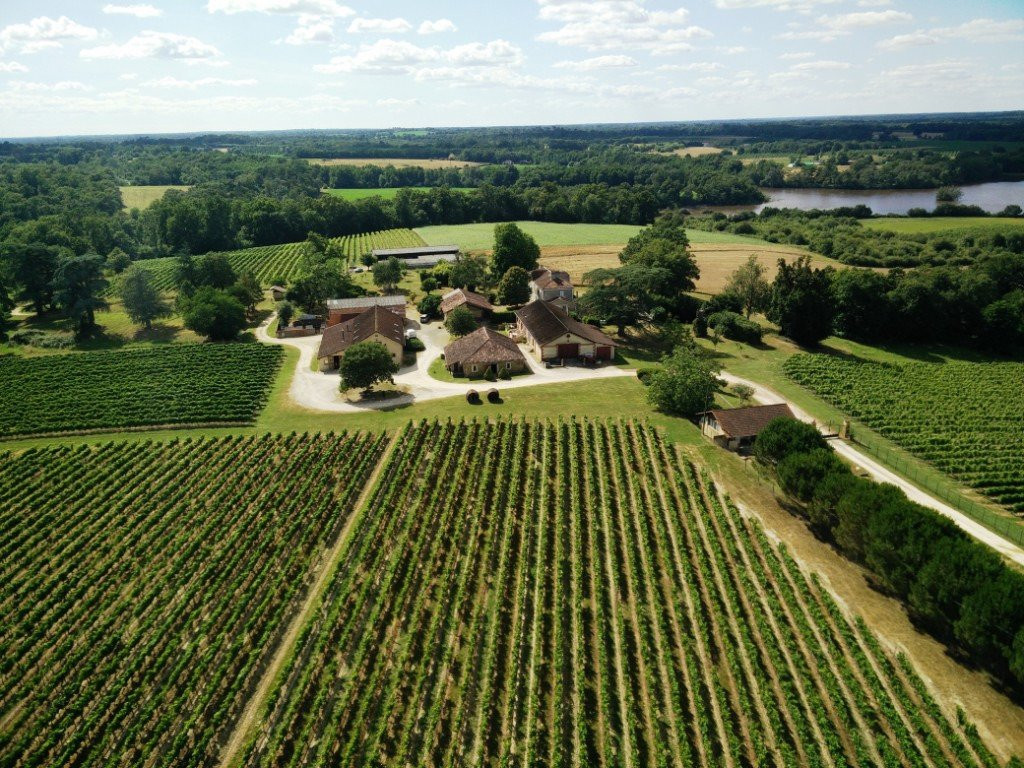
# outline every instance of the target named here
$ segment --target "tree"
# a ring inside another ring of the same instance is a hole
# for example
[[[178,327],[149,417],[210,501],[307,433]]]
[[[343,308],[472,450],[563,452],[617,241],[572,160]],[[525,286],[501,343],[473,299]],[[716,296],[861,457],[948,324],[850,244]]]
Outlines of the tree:
[[[647,396],[652,405],[660,411],[677,416],[692,417],[709,407],[719,383],[710,364],[696,351],[681,345],[670,355],[666,355],[662,361],[662,368],[652,373],[648,379]]]
[[[61,256],[71,256],[70,251],[40,243],[33,242],[28,244],[10,243],[4,246],[3,254],[10,267],[10,276],[18,290],[13,298],[30,302],[36,314],[42,314],[53,302],[53,281]]]
[[[671,220],[663,220],[645,229],[629,240],[619,257],[625,271],[635,277],[645,275],[643,282],[647,283],[647,290],[654,291],[647,302],[650,308],[687,322],[693,319],[697,309],[697,302],[687,294],[695,289],[695,282],[699,276],[699,268],[688,248],[688,238],[682,226]]]
[[[464,306],[459,306],[449,313],[445,321],[445,326],[449,333],[453,336],[461,337],[470,333],[477,329],[478,325],[477,321],[470,310]]]
[[[6,338],[6,332],[11,327],[10,318],[10,312],[15,306],[14,301],[9,297],[7,286],[4,280],[0,279],[0,339]]]
[[[487,278],[487,268],[486,263],[481,257],[468,254],[459,257],[453,262],[449,262],[450,266],[446,278],[447,284],[454,288],[461,288],[472,289],[483,284]]]
[[[522,267],[511,267],[503,276],[497,287],[497,299],[500,304],[509,305],[518,305],[526,303],[530,297],[529,274]]]
[[[769,320],[779,325],[782,334],[803,345],[815,345],[832,333],[835,314],[835,302],[832,290],[832,277],[834,269],[812,269],[810,257],[805,255],[788,265],[784,259],[779,259],[779,271],[772,285],[772,292],[767,315]]]
[[[152,273],[136,264],[127,270],[121,280],[119,294],[126,312],[131,320],[136,323],[142,324],[149,330],[152,326],[153,321],[171,315],[171,308],[162,298],[160,294],[153,285]]]
[[[386,293],[393,293],[404,275],[406,270],[405,264],[399,259],[395,257],[391,257],[386,260],[375,263],[372,268],[373,278],[374,284],[378,286]]]
[[[288,299],[299,307],[312,312],[322,311],[328,298],[349,298],[363,295],[364,291],[352,281],[351,276],[346,272],[342,272],[340,262],[331,261],[316,266],[307,274],[294,281],[287,294]]]
[[[186,284],[194,288],[200,284],[199,266],[195,258],[189,252],[185,251],[177,255],[174,270],[174,276],[175,284],[180,288]]]
[[[935,198],[937,203],[956,203],[960,201],[963,193],[960,188],[953,186],[941,186],[936,192]]]
[[[780,484],[785,492],[804,502],[810,502],[818,486],[827,475],[837,472],[849,472],[830,448],[817,448],[807,452],[797,452],[791,453],[779,462],[776,468]]]
[[[247,270],[239,275],[238,280],[229,290],[250,312],[254,312],[257,304],[263,299],[263,290],[258,280],[253,272]]]
[[[540,254],[540,249],[533,237],[527,234],[513,222],[509,222],[495,225],[494,233],[495,235],[490,268],[490,273],[493,280],[498,281],[511,267],[518,266],[529,272],[537,267]]]
[[[813,426],[799,420],[786,417],[779,417],[768,423],[758,435],[754,445],[754,456],[763,464],[776,465],[792,453],[805,453],[820,449],[827,449],[828,445],[821,433]]]
[[[368,391],[376,384],[382,382],[393,382],[393,375],[400,369],[387,348],[380,342],[365,341],[353,345],[345,351],[340,364],[341,383],[340,388],[343,392],[349,389],[358,388]]]
[[[216,289],[209,286],[202,286],[182,305],[182,314],[185,326],[199,334],[215,341],[234,340],[246,324],[245,308],[239,301],[225,291]]]
[[[766,307],[770,296],[771,288],[765,277],[766,270],[755,255],[750,255],[745,263],[735,270],[726,283],[725,292],[733,294],[739,297],[745,314],[748,318],[755,312],[763,311]]]
[[[116,274],[120,274],[128,268],[131,263],[130,257],[120,247],[116,247],[107,254],[106,261],[107,266]]]
[[[278,303],[277,310],[279,322],[279,328],[287,326],[293,317],[295,312],[294,306],[288,301],[282,301]]]
[[[433,293],[428,293],[419,303],[417,308],[420,313],[431,317],[437,317],[440,313],[441,296]]]
[[[53,281],[54,301],[74,323],[76,337],[83,338],[96,328],[95,312],[108,306],[103,296],[108,284],[103,275],[104,258],[95,253],[65,258],[60,261]]]
[[[227,289],[236,282],[237,276],[229,261],[223,254],[211,253],[201,258],[197,263],[197,280],[194,284],[208,286],[219,289]]]

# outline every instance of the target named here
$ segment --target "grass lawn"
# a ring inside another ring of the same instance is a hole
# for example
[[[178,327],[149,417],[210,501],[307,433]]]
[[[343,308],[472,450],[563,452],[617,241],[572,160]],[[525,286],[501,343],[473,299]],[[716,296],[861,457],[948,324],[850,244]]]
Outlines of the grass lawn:
[[[541,247],[552,246],[623,245],[642,228],[632,225],[608,224],[567,224],[519,220],[516,224],[533,237]],[[456,244],[465,250],[489,250],[493,245],[495,223],[473,223],[475,224],[430,226],[414,230],[430,245]],[[711,232],[689,229],[687,233],[692,243],[763,244],[763,240],[729,233]]]
[[[324,193],[352,201],[377,196],[387,199],[394,199],[401,188],[329,188],[323,190]],[[451,191],[462,192],[470,192],[473,188],[461,187],[453,187]],[[413,189],[424,191],[430,189],[429,187],[418,187]]]
[[[902,234],[913,234],[963,230],[1006,230],[1011,229],[1024,232],[1024,218],[972,217],[888,217],[861,220],[862,226],[871,230],[892,232]]]
[[[184,191],[188,190],[190,186],[162,185],[140,185],[136,186],[120,186],[124,209],[132,209],[136,208],[141,210],[147,208],[154,202],[162,197],[166,191],[173,189]]]

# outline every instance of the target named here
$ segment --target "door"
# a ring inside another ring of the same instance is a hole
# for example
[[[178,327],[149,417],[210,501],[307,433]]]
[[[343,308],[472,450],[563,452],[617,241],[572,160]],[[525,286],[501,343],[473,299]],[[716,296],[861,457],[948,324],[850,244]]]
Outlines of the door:
[[[597,346],[595,352],[596,358],[604,360],[608,360],[612,359],[612,348],[609,346]]]
[[[557,356],[560,358],[575,358],[579,356],[579,346],[578,342],[573,344],[559,344],[557,347]]]

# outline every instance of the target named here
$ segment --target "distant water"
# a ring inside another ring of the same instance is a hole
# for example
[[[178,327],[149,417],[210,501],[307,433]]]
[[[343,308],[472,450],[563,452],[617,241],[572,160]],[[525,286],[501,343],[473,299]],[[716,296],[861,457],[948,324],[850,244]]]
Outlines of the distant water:
[[[935,208],[935,190],[846,190],[806,188],[763,189],[770,198],[768,203],[756,205],[711,207],[707,210],[720,210],[727,213],[748,210],[759,212],[765,207],[794,208],[803,210],[851,207],[862,204],[871,208],[874,213],[882,215],[891,214],[903,215],[913,208],[923,208],[930,211]],[[1007,181],[961,186],[963,194],[959,202],[964,205],[976,205],[991,213],[998,213],[1008,205],[1015,204],[1024,207],[1024,181]]]

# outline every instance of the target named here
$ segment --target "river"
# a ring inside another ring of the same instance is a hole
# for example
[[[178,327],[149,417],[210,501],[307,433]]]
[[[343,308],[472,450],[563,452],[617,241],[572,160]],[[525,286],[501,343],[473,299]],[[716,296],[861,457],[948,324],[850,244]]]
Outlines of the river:
[[[923,208],[930,211],[935,207],[935,189],[915,190],[851,190],[808,188],[793,188],[789,189],[762,189],[770,199],[767,203],[756,205],[710,207],[706,209],[728,213],[750,210],[760,212],[764,207],[793,208],[804,210],[850,207],[862,204],[870,207],[875,214],[882,215],[892,214],[905,215],[911,208]],[[1005,181],[962,186],[961,204],[978,206],[990,213],[998,213],[1008,205],[1015,204],[1024,207],[1024,181]]]

